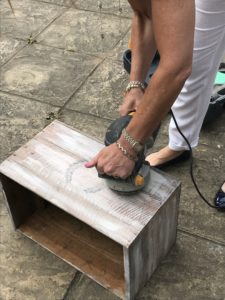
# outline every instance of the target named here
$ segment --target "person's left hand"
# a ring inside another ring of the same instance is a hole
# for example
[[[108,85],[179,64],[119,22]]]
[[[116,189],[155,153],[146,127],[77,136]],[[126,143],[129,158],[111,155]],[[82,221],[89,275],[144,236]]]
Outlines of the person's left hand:
[[[85,167],[90,168],[95,166],[99,174],[106,174],[115,178],[120,178],[125,179],[129,176],[130,176],[133,170],[135,163],[135,162],[126,157],[117,147],[117,146],[114,142],[114,144],[108,146],[104,148],[90,161],[85,164]]]
[[[126,93],[122,104],[119,108],[119,111],[121,116],[125,116],[129,114],[129,113],[137,110],[137,108],[141,102],[141,100],[143,97],[143,92],[142,90],[138,88],[133,88],[135,89],[131,89],[128,93]]]

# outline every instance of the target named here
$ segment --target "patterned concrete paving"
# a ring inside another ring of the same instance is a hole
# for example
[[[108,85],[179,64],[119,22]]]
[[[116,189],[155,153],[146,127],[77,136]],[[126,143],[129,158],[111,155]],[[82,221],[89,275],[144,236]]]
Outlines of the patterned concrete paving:
[[[129,36],[131,10],[125,0],[117,1],[102,0],[101,13],[97,1],[63,0],[12,0],[15,16],[11,12],[6,0],[1,0],[1,25],[0,52],[1,63],[0,98],[0,136],[1,140],[0,161],[2,161],[42,129],[56,117],[60,120],[102,141],[105,131],[111,120],[118,116],[118,107],[122,98],[122,94],[128,78],[123,69],[121,57],[126,48]],[[182,181],[182,190],[179,214],[178,236],[176,244],[137,298],[141,300],[181,300],[221,300],[225,299],[224,279],[225,275],[225,215],[209,208],[199,199],[191,182],[187,163],[166,171]],[[1,195],[0,200],[0,300],[7,300],[114,300],[118,298],[36,244],[14,231],[5,205]],[[199,147],[194,151],[195,159],[195,172],[197,180],[207,198],[212,199],[220,183],[224,180],[225,160],[225,113],[221,118],[202,130]],[[154,151],[167,143],[167,117],[161,130]]]
[[[78,53],[67,52],[47,46],[33,44],[23,49],[2,67],[0,88],[2,91],[9,92],[41,101],[46,103],[50,103],[54,105],[63,106],[67,101],[80,86],[100,62],[98,58]]]

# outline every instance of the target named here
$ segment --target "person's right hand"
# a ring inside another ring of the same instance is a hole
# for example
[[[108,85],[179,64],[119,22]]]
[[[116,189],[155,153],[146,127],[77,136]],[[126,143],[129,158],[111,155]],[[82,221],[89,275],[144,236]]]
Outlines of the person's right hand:
[[[137,108],[140,103],[143,96],[143,91],[139,88],[133,88],[127,93],[126,94],[123,101],[122,105],[119,108],[119,112],[121,116],[125,116],[129,114],[129,112],[136,111]]]

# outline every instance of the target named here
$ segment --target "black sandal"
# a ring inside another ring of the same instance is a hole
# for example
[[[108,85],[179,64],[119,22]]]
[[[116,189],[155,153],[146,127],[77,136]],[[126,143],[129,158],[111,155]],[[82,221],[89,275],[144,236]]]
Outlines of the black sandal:
[[[179,163],[189,160],[191,155],[189,150],[186,150],[183,152],[178,156],[161,164],[154,166],[151,167],[159,169],[163,170],[163,169],[176,164]]]

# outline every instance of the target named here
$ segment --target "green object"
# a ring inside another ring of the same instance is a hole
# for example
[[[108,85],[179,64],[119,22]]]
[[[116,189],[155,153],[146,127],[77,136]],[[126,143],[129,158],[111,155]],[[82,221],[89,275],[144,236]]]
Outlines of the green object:
[[[219,72],[217,72],[216,77],[214,83],[216,85],[221,85],[225,84],[225,73]]]

